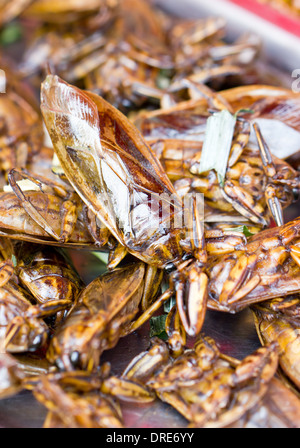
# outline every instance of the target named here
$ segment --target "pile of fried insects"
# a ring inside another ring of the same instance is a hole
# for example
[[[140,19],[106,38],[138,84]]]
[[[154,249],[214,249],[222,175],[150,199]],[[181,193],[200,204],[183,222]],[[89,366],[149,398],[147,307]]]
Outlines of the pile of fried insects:
[[[187,20],[171,17],[146,0],[36,1],[1,1],[0,20],[1,63],[0,126],[0,398],[6,398],[28,389],[48,411],[44,427],[124,428],[123,403],[151,406],[160,401],[183,416],[187,427],[300,427],[300,218],[285,222],[285,210],[297,201],[300,185],[297,156],[300,127],[300,95],[288,89],[259,65],[261,44],[257,36],[246,34],[230,44],[226,40],[226,22],[221,18]],[[262,346],[240,361],[226,353],[202,330],[207,310],[222,313],[237,313],[248,308]],[[114,366],[101,359],[125,337],[150,323],[159,329],[149,336],[148,348],[133,358],[121,374],[113,374]],[[87,284],[81,279],[70,257],[70,248],[84,257],[92,252],[106,258],[105,272]]]

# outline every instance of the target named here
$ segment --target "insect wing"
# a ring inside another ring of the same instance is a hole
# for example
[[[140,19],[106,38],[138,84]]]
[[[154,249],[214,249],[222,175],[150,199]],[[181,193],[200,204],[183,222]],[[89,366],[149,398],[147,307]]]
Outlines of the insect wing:
[[[93,314],[102,311],[106,313],[108,322],[112,319],[119,313],[125,309],[130,312],[137,308],[143,292],[143,280],[146,266],[142,263],[136,263],[115,270],[102,275],[89,284],[82,293],[81,299],[84,304]]]
[[[130,121],[112,106],[93,93],[85,93],[65,82],[56,76],[49,75],[43,84],[41,95],[41,109],[56,152],[64,171],[70,182],[81,198],[106,226],[121,244],[128,246],[125,241],[148,239],[147,224],[153,217],[157,218],[157,208],[151,206],[161,195],[166,194],[174,199],[172,203],[174,213],[181,213],[181,202],[159,162]],[[142,228],[142,235],[138,236],[134,233]],[[158,227],[154,224],[151,228],[155,234]]]

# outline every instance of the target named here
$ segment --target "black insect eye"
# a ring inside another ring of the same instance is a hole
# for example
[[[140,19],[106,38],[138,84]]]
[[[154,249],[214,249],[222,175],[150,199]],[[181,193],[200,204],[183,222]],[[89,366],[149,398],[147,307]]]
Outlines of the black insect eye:
[[[30,347],[30,351],[35,351],[40,348],[43,342],[43,335],[37,335],[32,342],[32,343]]]
[[[296,188],[294,188],[293,191],[293,197],[295,202],[297,202],[300,198],[300,189]]]
[[[64,371],[65,369],[64,363],[58,358],[59,359],[56,359],[55,363],[57,367],[60,371]]]
[[[176,270],[176,266],[172,263],[170,263],[165,267],[165,271],[167,274],[171,274],[174,271]]]
[[[73,351],[70,356],[70,360],[71,362],[74,367],[78,367],[80,362],[80,353],[77,351]]]

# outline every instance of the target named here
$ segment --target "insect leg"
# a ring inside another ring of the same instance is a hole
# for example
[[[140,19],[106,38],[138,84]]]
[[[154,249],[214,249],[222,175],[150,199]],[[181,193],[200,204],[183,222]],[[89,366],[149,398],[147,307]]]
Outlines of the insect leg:
[[[195,261],[182,268],[179,266],[177,272],[174,277],[174,282],[176,293],[176,302],[181,321],[187,334],[192,337],[196,336],[200,331],[202,327],[206,311],[206,305],[208,297],[208,277],[204,271],[207,260],[207,254],[203,228],[198,210],[196,204],[196,198],[192,197],[191,212],[192,223],[190,228],[192,229],[191,242]]]
[[[115,396],[122,401],[134,403],[146,403],[153,402],[156,397],[154,393],[149,389],[145,386],[134,381],[124,378],[119,378],[113,376],[105,380],[104,380],[101,386],[101,392],[110,395]]]
[[[10,280],[14,273],[14,266],[12,260],[8,259],[0,263],[0,287],[2,287]]]
[[[62,219],[61,232],[58,239],[62,242],[67,242],[74,230],[76,225],[78,214],[78,199],[76,195],[72,194],[70,198],[63,202],[62,211],[63,211],[62,215]]]
[[[94,240],[97,247],[102,247],[108,244],[111,234],[107,227],[104,227],[100,222],[99,226],[98,220],[95,214],[84,204],[83,209],[84,214],[85,216],[85,220],[87,224],[87,227],[90,233]]]
[[[258,143],[260,154],[262,161],[264,170],[266,175],[268,179],[272,179],[276,174],[276,169],[272,159],[271,153],[268,146],[263,137],[259,125],[255,122],[253,126],[255,131]],[[284,222],[283,216],[283,212],[282,207],[279,200],[276,196],[276,190],[271,183],[266,187],[266,200],[269,210],[277,225],[278,226],[282,226]]]
[[[237,123],[237,125],[241,128],[237,133],[233,140],[233,141],[229,157],[228,166],[231,167],[237,162],[249,141],[251,128],[250,122],[241,118],[238,118]]]
[[[160,295],[156,301],[145,311],[144,310],[143,314],[138,317],[138,319],[129,325],[126,330],[126,335],[131,333],[135,331],[152,317],[155,312],[174,294],[174,292],[173,288],[168,288],[164,293]]]
[[[186,333],[180,318],[180,316],[177,308],[175,304],[168,314],[166,320],[165,326],[166,332],[168,336],[168,345],[172,356],[176,358],[182,354],[186,343]]]
[[[60,190],[60,195],[68,194],[62,187],[51,182],[49,183],[40,179],[36,179],[24,170],[12,169],[8,175],[8,181],[13,191],[21,202],[25,210],[31,218],[47,232],[51,236],[57,241],[66,242],[74,230],[77,218],[77,206],[75,196],[75,194],[73,194],[63,202],[62,227],[61,233],[59,236],[52,228],[41,214],[32,204],[25,195],[16,180],[16,175],[18,175],[24,179],[27,179],[39,187],[39,188],[43,193],[43,184],[47,185],[55,189],[56,193],[59,188]]]
[[[108,262],[107,267],[109,269],[113,269],[119,265],[119,264],[125,257],[128,253],[127,249],[122,244],[118,243],[116,246],[109,254]]]

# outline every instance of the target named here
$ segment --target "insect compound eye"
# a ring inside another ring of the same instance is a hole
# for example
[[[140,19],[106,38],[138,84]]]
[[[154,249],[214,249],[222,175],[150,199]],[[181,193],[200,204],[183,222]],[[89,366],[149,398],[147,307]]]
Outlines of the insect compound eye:
[[[77,351],[73,351],[70,355],[70,360],[72,364],[74,367],[78,367],[80,362],[80,353]]]
[[[65,368],[64,364],[62,360],[58,358],[59,359],[56,359],[55,363],[57,367],[60,371],[64,371],[65,369]]]
[[[166,275],[170,274],[176,270],[176,266],[172,263],[169,263],[165,268],[165,272],[168,274]]]
[[[43,335],[38,335],[33,339],[32,343],[30,347],[30,351],[35,351],[41,347],[43,342]]]
[[[300,188],[295,188],[291,191],[293,192],[293,197],[295,202],[297,202],[300,198]]]

